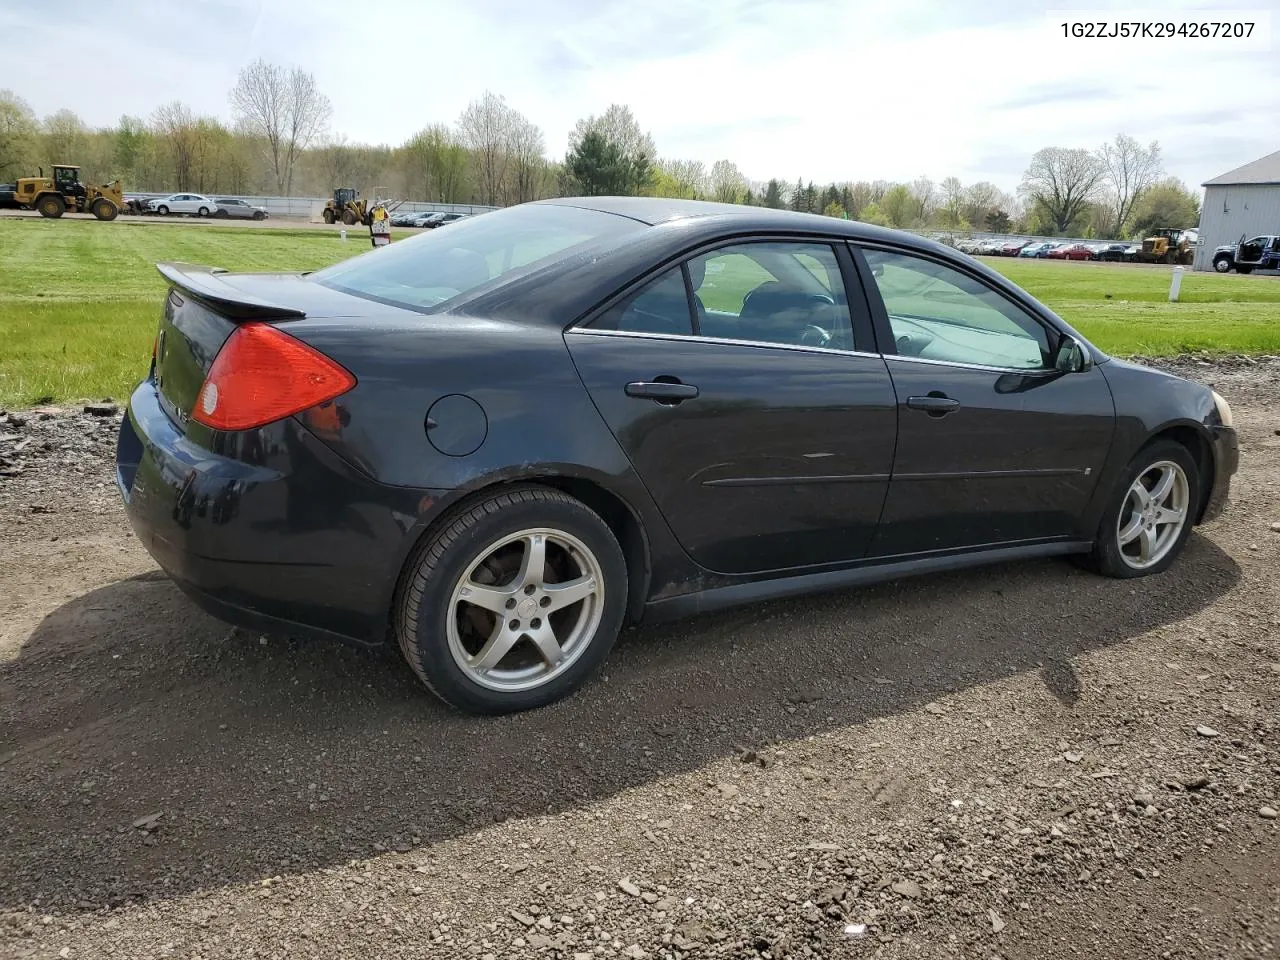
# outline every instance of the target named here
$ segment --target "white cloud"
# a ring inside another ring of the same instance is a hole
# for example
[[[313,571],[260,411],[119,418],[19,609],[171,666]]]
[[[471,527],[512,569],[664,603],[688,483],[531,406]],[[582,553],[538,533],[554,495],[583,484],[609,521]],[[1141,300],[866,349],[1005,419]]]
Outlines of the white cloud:
[[[66,13],[94,42],[51,58],[44,43],[10,44],[0,65],[0,84],[24,95],[41,114],[69,105],[95,126],[114,123],[122,112],[146,116],[163,100],[182,99],[201,112],[230,117],[226,96],[239,68],[257,56],[311,70],[335,104],[334,127],[353,140],[396,143],[428,123],[453,121],[468,101],[487,88],[500,93],[543,128],[550,155],[561,155],[574,121],[615,101],[629,104],[665,155],[713,161],[728,156],[751,178],[862,179],[960,176],[964,180],[989,179],[1012,190],[1031,153],[1044,145],[1094,146],[1120,132],[1163,143],[1168,170],[1193,184],[1280,147],[1280,59],[1273,50],[1245,52],[1227,42],[1197,46],[1184,43],[1061,40],[1047,11],[1069,4],[998,1],[984,6],[909,0],[890,5],[834,0],[721,0],[699,5],[671,1],[567,0],[555,4],[481,0],[466,5],[425,0],[183,0],[78,0]],[[1214,8],[1208,0],[1155,4],[1149,17],[1164,18],[1172,8]],[[16,18],[25,7],[15,0],[0,0],[0,12]]]

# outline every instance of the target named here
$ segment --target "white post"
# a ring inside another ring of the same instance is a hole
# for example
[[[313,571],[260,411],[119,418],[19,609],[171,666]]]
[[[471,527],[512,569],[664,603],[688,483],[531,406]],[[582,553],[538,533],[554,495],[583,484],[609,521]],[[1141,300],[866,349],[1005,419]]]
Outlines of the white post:
[[[347,231],[345,228],[340,230],[340,235],[341,241],[346,242],[347,240]]]
[[[1185,271],[1183,266],[1175,266],[1173,270],[1170,289],[1168,298],[1170,302],[1177,302],[1179,298],[1181,283]]]

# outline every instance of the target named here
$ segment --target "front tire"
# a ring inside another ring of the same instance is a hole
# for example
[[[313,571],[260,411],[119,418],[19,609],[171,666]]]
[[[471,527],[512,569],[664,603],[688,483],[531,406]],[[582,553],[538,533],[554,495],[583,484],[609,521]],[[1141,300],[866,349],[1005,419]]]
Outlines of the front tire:
[[[202,218],[206,218],[210,215],[209,207],[201,206],[198,211],[198,216]]]
[[[112,201],[104,197],[99,197],[92,204],[91,211],[95,218],[101,221],[111,221],[115,219],[118,214],[118,209]]]
[[[1161,573],[1173,563],[1191,532],[1200,498],[1200,476],[1195,460],[1184,446],[1171,440],[1160,440],[1140,450],[1121,477],[1100,522],[1089,565],[1103,575],[1119,578],[1132,578]]]
[[[1216,273],[1228,273],[1232,268],[1232,258],[1227,255],[1219,255],[1213,259],[1213,267]]]
[[[604,662],[622,626],[628,592],[628,574],[624,556],[611,530],[598,515],[576,499],[553,489],[529,486],[495,492],[468,505],[425,543],[411,563],[397,612],[396,633],[405,659],[425,685],[449,704],[469,712],[491,714],[514,712],[547,705],[575,691]]]

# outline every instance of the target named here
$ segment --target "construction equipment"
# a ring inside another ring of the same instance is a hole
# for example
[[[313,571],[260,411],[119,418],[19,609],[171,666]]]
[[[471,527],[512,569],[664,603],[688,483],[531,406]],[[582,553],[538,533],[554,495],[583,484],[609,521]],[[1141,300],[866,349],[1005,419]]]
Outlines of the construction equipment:
[[[367,226],[370,221],[369,209],[365,200],[360,198],[357,190],[353,188],[336,188],[332,199],[326,202],[322,215],[325,223],[332,224],[339,221],[349,226],[359,223]]]
[[[1192,262],[1194,255],[1192,240],[1188,230],[1165,228],[1154,230],[1152,235],[1143,239],[1135,258],[1138,262],[1151,263],[1178,264],[1188,265]]]
[[[92,213],[98,220],[109,221],[115,219],[124,203],[121,180],[101,185],[85,185],[79,182],[79,166],[55,163],[52,167],[52,177],[45,177],[41,167],[38,177],[18,178],[14,199],[23,208],[36,210],[45,218],[59,218],[67,211]]]
[[[326,201],[322,214],[325,223],[332,224],[339,221],[349,227],[358,223],[368,227],[372,223],[372,210],[379,205],[385,208],[388,213],[398,208],[405,201],[396,201],[390,200],[376,201],[372,204],[359,197],[358,191],[353,188],[336,188],[332,200]]]

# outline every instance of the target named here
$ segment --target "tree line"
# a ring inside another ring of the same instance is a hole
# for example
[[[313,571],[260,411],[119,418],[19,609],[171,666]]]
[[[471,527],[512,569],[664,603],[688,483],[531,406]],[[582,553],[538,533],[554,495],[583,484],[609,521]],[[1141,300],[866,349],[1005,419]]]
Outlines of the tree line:
[[[501,96],[489,91],[467,105],[455,122],[430,124],[397,146],[355,144],[330,129],[333,108],[311,74],[258,60],[243,68],[228,96],[233,122],[197,113],[179,101],[159,105],[149,118],[122,116],[114,128],[90,128],[72,111],[63,109],[41,119],[17,93],[0,89],[0,181],[28,175],[54,162],[79,163],[86,182],[122,178],[128,190],[155,192],[186,190],[215,194],[324,196],[341,186],[357,187],[363,194],[438,202],[504,205],[560,195],[649,195],[785,208],[901,228],[1098,237],[1138,236],[1160,226],[1186,227],[1198,221],[1198,198],[1179,181],[1164,176],[1160,144],[1144,145],[1124,134],[1094,150],[1050,146],[1035,152],[1015,194],[986,181],[964,184],[957,178],[814,183],[803,178],[751,181],[727,158],[707,167],[700,161],[662,157],[629,108],[619,104],[577,122],[562,159],[550,159],[542,130]]]

